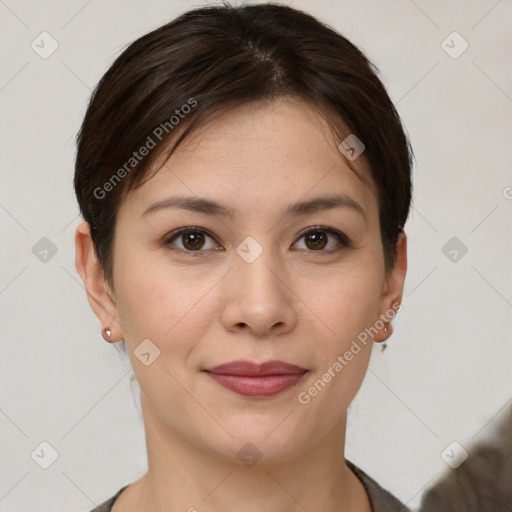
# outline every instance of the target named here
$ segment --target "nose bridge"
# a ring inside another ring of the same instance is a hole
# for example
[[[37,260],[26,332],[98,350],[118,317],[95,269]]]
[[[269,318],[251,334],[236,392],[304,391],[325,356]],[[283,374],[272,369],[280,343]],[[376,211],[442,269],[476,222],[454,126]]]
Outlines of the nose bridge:
[[[285,272],[284,266],[269,246],[265,247],[249,237],[237,247],[233,260],[233,269],[229,283],[228,301],[225,306],[223,317],[227,329],[231,330],[244,325],[258,335],[262,335],[273,328],[282,333],[287,329],[293,328],[295,321],[291,295],[284,283],[286,278],[278,274]]]
[[[271,295],[276,295],[282,299],[285,299],[282,288],[282,283],[277,277],[282,266],[270,247],[264,247],[251,237],[247,237],[252,239],[246,240],[237,247],[237,255],[234,259],[234,271],[240,286],[244,286],[247,289],[241,291],[252,295],[253,300],[257,300],[260,295],[268,295],[267,299],[271,298]]]

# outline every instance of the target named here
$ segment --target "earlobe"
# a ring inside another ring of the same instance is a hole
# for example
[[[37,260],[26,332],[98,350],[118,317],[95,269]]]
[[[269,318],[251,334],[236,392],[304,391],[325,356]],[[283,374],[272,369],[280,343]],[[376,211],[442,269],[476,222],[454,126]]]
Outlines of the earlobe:
[[[386,317],[385,323],[386,330],[382,329],[375,337],[373,341],[382,342],[388,339],[391,335],[393,331],[391,320],[395,316],[402,301],[403,291],[407,267],[407,238],[405,232],[402,231],[398,237],[396,245],[396,258],[394,268],[389,272],[381,298],[381,318]]]
[[[77,270],[81,277],[85,287],[89,304],[103,327],[108,326],[112,333],[112,338],[115,340],[118,328],[116,304],[112,293],[109,286],[104,277],[104,273],[100,263],[96,256],[92,239],[90,232],[90,225],[84,220],[77,228],[75,234],[75,265]]]

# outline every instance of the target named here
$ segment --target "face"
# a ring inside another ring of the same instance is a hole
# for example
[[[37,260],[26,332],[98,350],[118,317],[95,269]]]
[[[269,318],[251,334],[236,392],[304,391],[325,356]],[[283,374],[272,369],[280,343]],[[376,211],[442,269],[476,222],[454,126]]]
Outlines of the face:
[[[371,337],[364,345],[361,335],[401,298],[405,268],[403,263],[386,276],[379,227],[377,191],[361,156],[355,162],[360,178],[346,164],[324,120],[304,102],[287,99],[268,105],[247,106],[225,114],[191,136],[155,175],[141,187],[131,191],[119,210],[113,251],[113,279],[112,304],[104,304],[118,322],[119,339],[124,338],[141,391],[146,424],[216,455],[235,460],[241,447],[250,441],[268,461],[286,460],[328,438],[345,420],[345,412],[363,381],[371,350]],[[292,370],[280,364],[273,377],[221,376],[206,370],[237,361],[260,363],[280,361],[300,368]],[[173,205],[163,203],[174,197]],[[113,325],[107,318],[103,325]]]

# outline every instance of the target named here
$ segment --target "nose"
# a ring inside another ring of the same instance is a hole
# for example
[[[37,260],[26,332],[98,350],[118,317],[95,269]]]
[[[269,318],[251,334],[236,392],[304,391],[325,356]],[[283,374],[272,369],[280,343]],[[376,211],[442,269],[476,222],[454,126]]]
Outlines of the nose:
[[[257,337],[281,335],[291,331],[295,328],[297,320],[296,307],[298,300],[293,292],[293,287],[283,265],[271,258],[270,251],[265,251],[254,261],[249,263],[237,255],[234,259],[234,267],[223,284],[224,308],[222,314],[222,322],[226,330],[233,332],[241,332],[245,331]]]

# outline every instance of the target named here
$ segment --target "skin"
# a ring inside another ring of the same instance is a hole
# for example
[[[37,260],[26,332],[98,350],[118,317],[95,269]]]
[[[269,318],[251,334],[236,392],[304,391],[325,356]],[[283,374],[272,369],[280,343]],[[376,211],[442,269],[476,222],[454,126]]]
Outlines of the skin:
[[[148,454],[148,472],[124,491],[113,508],[116,512],[185,510],[216,511],[372,511],[364,487],[343,461],[347,409],[362,383],[371,354],[371,341],[305,406],[298,401],[298,393],[307,390],[348,349],[355,338],[402,298],[407,256],[405,233],[398,238],[396,266],[386,273],[379,225],[377,190],[362,155],[354,163],[363,180],[347,166],[326,123],[311,106],[299,100],[282,99],[270,104],[245,106],[224,114],[190,136],[152,179],[128,194],[118,213],[113,253],[113,286],[108,286],[94,252],[88,224],[84,221],[76,230],[76,266],[85,284],[90,305],[104,327],[112,329],[112,341],[124,340],[140,387]],[[235,360],[267,361],[276,359],[295,364],[309,370],[297,385],[271,398],[246,398],[222,387],[201,370]],[[233,218],[170,207],[142,216],[147,206],[171,196],[206,197],[235,209]],[[362,206],[367,219],[349,207],[320,210],[297,216],[285,216],[284,209],[289,204],[335,193],[346,194]],[[317,249],[302,232],[320,224],[344,233],[353,243],[347,248],[331,233],[317,229],[328,239],[326,248]],[[134,355],[134,349],[147,337],[160,349],[160,355],[147,367]],[[255,239],[264,252],[249,264],[235,250],[248,235]],[[236,453],[249,441],[261,452],[261,459],[251,468],[241,463]],[[165,246],[172,232],[183,227],[203,227],[213,236],[196,239],[179,236]],[[392,334],[392,325],[377,333],[373,341],[382,342]]]

